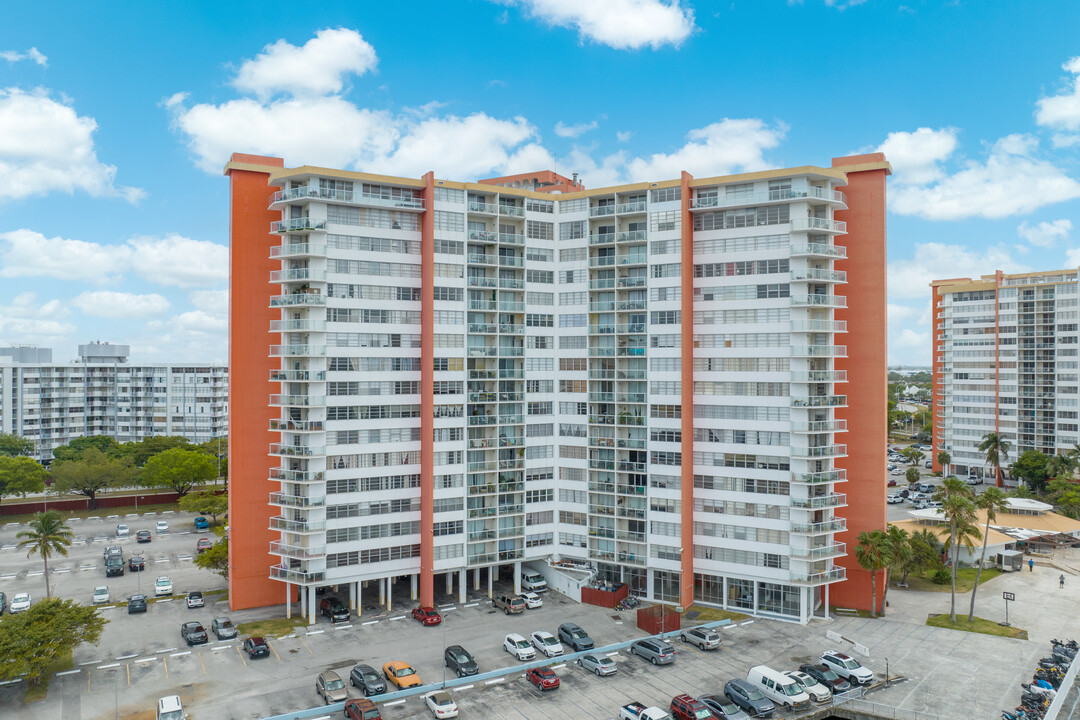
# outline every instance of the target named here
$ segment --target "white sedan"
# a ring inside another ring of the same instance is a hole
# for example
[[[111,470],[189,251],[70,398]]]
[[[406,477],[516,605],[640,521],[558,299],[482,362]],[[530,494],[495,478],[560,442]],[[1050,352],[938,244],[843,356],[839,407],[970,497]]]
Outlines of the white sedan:
[[[22,612],[27,610],[31,607],[32,601],[29,593],[18,593],[13,597],[9,608],[9,612],[12,613]]]
[[[904,502],[904,497],[903,497],[897,493],[892,493],[887,496],[887,504],[900,504]]]
[[[165,596],[172,595],[173,587],[170,578],[166,576],[161,576],[157,578],[155,585],[155,596]]]
[[[104,585],[102,586],[98,586],[94,588],[92,599],[93,604],[102,604],[110,602],[110,592],[108,586]]]
[[[458,716],[458,707],[448,692],[442,691],[437,691],[429,694],[425,698],[427,707],[432,713],[434,717],[440,720],[444,718],[453,718]]]
[[[542,599],[536,592],[523,592],[521,596],[525,602],[527,609],[533,609],[542,607],[543,603]]]
[[[118,524],[116,527],[116,537],[128,537],[130,533],[129,527],[125,524]]]
[[[832,692],[824,685],[805,673],[798,671],[787,671],[784,674],[794,680],[810,695],[814,702],[821,703],[829,701],[832,696]]]
[[[550,633],[546,631],[537,631],[532,633],[531,640],[534,647],[542,652],[548,657],[552,657],[562,655],[564,651],[562,644]]]

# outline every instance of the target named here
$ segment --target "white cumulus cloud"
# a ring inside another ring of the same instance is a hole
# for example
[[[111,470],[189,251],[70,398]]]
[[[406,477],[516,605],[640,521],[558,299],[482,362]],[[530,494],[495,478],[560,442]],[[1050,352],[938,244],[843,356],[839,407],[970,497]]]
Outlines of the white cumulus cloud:
[[[776,147],[785,136],[788,128],[780,122],[772,128],[760,119],[725,119],[688,132],[688,143],[670,153],[658,153],[645,158],[635,158],[627,164],[626,179],[632,182],[677,177],[682,169],[700,177],[766,169],[772,165],[764,159],[764,151]]]
[[[357,31],[343,28],[333,29],[318,30],[315,36],[302,46],[297,47],[282,39],[265,47],[262,53],[242,63],[232,84],[238,89],[264,99],[282,92],[297,96],[318,96],[337,93],[343,89],[345,75],[362,75],[374,69],[377,63],[376,51]]]
[[[189,293],[189,299],[191,303],[196,309],[212,314],[223,316],[227,315],[228,305],[228,290],[200,290]]]
[[[224,245],[208,241],[196,240],[173,234],[160,238],[142,236],[128,239],[130,266],[135,273],[147,281],[160,285],[184,287],[205,286],[221,283],[228,279],[228,248]]]
[[[911,132],[902,131],[890,133],[884,142],[876,148],[876,152],[884,153],[893,168],[895,182],[909,184],[923,184],[939,180],[944,174],[940,164],[954,152],[957,144],[957,130],[950,128],[934,129],[923,127]]]
[[[69,340],[69,336],[77,332],[76,326],[63,320],[68,314],[67,308],[58,300],[40,301],[34,292],[27,291],[19,294],[13,299],[10,305],[0,307],[0,337],[4,338],[5,344],[27,344],[48,345],[56,342]]]
[[[0,51],[0,58],[12,64],[21,61],[28,60],[33,62],[42,67],[48,67],[48,58],[35,47],[32,47],[24,53],[10,50],[6,51]]]
[[[1080,56],[1069,59],[1061,67],[1073,76],[1069,80],[1067,89],[1060,94],[1037,100],[1036,121],[1039,125],[1057,130],[1074,131],[1080,130]]]
[[[93,137],[97,124],[93,118],[78,115],[70,105],[52,98],[47,91],[40,89],[31,92],[9,87],[0,91],[0,198],[18,199],[58,191],[70,194],[81,191],[95,197],[121,197],[133,203],[146,195],[138,188],[116,186],[116,167],[102,163],[97,159]]]
[[[645,46],[657,49],[668,44],[678,48],[695,29],[693,9],[682,5],[680,0],[548,0],[495,0],[502,3],[521,6],[530,15],[550,25],[577,30],[580,37],[617,49],[638,49]]]
[[[1017,229],[1018,235],[1032,245],[1040,247],[1051,247],[1059,239],[1063,240],[1067,238],[1073,226],[1071,221],[1067,219],[1061,219],[1051,222],[1043,221],[1030,227],[1025,221],[1019,225]]]
[[[49,277],[61,280],[79,280],[94,284],[100,284],[113,281],[128,267],[130,249],[123,246],[111,246],[60,237],[47,238],[40,233],[25,228],[0,234],[0,277]]]
[[[952,278],[976,278],[1000,270],[1011,273],[1028,272],[1031,268],[1014,260],[1006,249],[999,246],[973,249],[964,246],[939,243],[916,243],[913,257],[890,261],[887,267],[888,289],[890,297],[904,299],[924,299],[929,302],[931,281]]]
[[[576,138],[585,133],[595,129],[599,126],[597,121],[572,125],[568,125],[559,120],[554,128],[555,134],[560,137],[567,138]]]
[[[99,317],[125,319],[153,317],[166,312],[170,306],[169,300],[158,294],[136,294],[112,291],[88,291],[80,294],[71,301],[72,306],[79,308],[84,314]]]

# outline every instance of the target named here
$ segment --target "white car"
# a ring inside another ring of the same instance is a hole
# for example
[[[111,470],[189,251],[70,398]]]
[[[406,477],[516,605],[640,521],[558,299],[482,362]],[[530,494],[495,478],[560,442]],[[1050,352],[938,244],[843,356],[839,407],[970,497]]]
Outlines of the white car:
[[[904,498],[897,493],[890,493],[887,497],[887,504],[898,504],[904,502]]]
[[[163,520],[158,520],[155,527],[158,534],[169,533],[169,527],[168,522]]]
[[[543,603],[542,599],[536,592],[521,592],[521,596],[525,602],[526,608],[533,609],[542,607]]]
[[[900,476],[905,474],[906,470],[899,468],[893,469],[895,470],[890,471],[890,475],[896,476]]]
[[[513,655],[519,660],[531,660],[535,658],[535,651],[526,639],[519,634],[513,633],[505,635],[504,644],[504,650]]]
[[[875,679],[872,671],[861,665],[858,661],[843,653],[835,651],[828,651],[821,654],[820,658],[822,663],[842,677],[855,684],[869,685]]]
[[[110,602],[110,592],[108,586],[102,585],[104,586],[98,586],[94,588],[92,599],[93,604],[101,604]]]
[[[788,671],[783,673],[797,682],[807,694],[809,694],[813,701],[819,703],[828,702],[832,696],[832,692],[824,685],[806,673],[799,671]]]
[[[432,713],[434,717],[440,720],[444,718],[453,718],[458,716],[458,707],[448,692],[442,691],[437,691],[431,693],[426,696],[425,701],[428,708]]]
[[[159,699],[157,706],[157,711],[156,716],[157,720],[185,720],[187,716],[185,712],[179,696],[174,695]]]
[[[161,576],[157,578],[155,585],[155,596],[165,596],[172,595],[173,591],[173,587],[170,578],[166,576]]]
[[[564,651],[562,644],[550,633],[546,631],[537,631],[532,633],[531,640],[534,647],[542,652],[548,657],[552,657],[562,655]]]
[[[130,533],[129,527],[125,524],[118,524],[116,527],[116,537],[128,537]]]
[[[22,612],[27,610],[31,607],[32,601],[29,593],[18,593],[13,597],[9,608],[9,612],[12,613]]]

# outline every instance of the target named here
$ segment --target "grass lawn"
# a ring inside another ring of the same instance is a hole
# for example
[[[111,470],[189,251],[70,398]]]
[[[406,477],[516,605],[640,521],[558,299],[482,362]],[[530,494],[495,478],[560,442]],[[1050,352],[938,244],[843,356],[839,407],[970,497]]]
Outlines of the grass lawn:
[[[687,613],[694,612],[698,612],[692,621],[697,622],[713,622],[727,619],[736,622],[747,619],[751,616],[742,613],[727,611],[722,609],[697,605],[692,605],[684,613],[684,617]]]
[[[303,627],[306,623],[304,617],[294,617],[290,619],[284,618],[278,618],[241,623],[236,626],[239,633],[252,636],[277,637],[291,633],[298,627]]]
[[[1028,636],[1028,631],[1011,626],[1006,627],[994,622],[976,616],[972,622],[968,623],[966,613],[957,613],[957,620],[955,624],[950,622],[949,614],[929,615],[926,624],[930,626],[946,628],[957,630],[1027,640]]]
[[[66,655],[60,658],[43,672],[39,683],[35,685],[28,685],[24,700],[25,703],[37,702],[45,699],[47,694],[51,677],[56,673],[73,669],[73,651],[69,650]]]
[[[911,574],[907,578],[908,589],[933,592],[949,592],[951,585],[947,583],[943,585],[934,584],[929,578]],[[957,593],[966,593],[973,589],[975,582],[976,568],[960,568],[957,572],[957,578],[956,589]],[[982,585],[1001,574],[1001,571],[995,568],[987,568],[982,571],[979,584]],[[895,582],[890,591],[903,592],[902,588],[895,588]]]

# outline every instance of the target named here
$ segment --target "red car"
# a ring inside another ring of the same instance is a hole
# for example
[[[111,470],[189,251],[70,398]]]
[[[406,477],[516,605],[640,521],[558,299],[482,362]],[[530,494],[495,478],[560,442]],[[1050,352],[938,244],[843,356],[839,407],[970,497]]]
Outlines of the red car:
[[[681,694],[673,698],[670,705],[670,709],[673,717],[677,720],[716,720],[716,715],[702,702],[686,694]]]
[[[557,689],[560,685],[559,677],[549,667],[539,667],[531,669],[526,672],[526,679],[542,691],[553,689]]]
[[[896,480],[891,478],[890,478],[887,483],[887,487],[894,487],[898,484]]]
[[[197,552],[200,553],[204,552],[208,550],[212,547],[212,543],[209,539],[205,538],[199,538],[197,542]]]
[[[441,616],[434,608],[421,606],[413,609],[412,614],[413,618],[419,621],[426,626],[433,626],[441,623]]]

